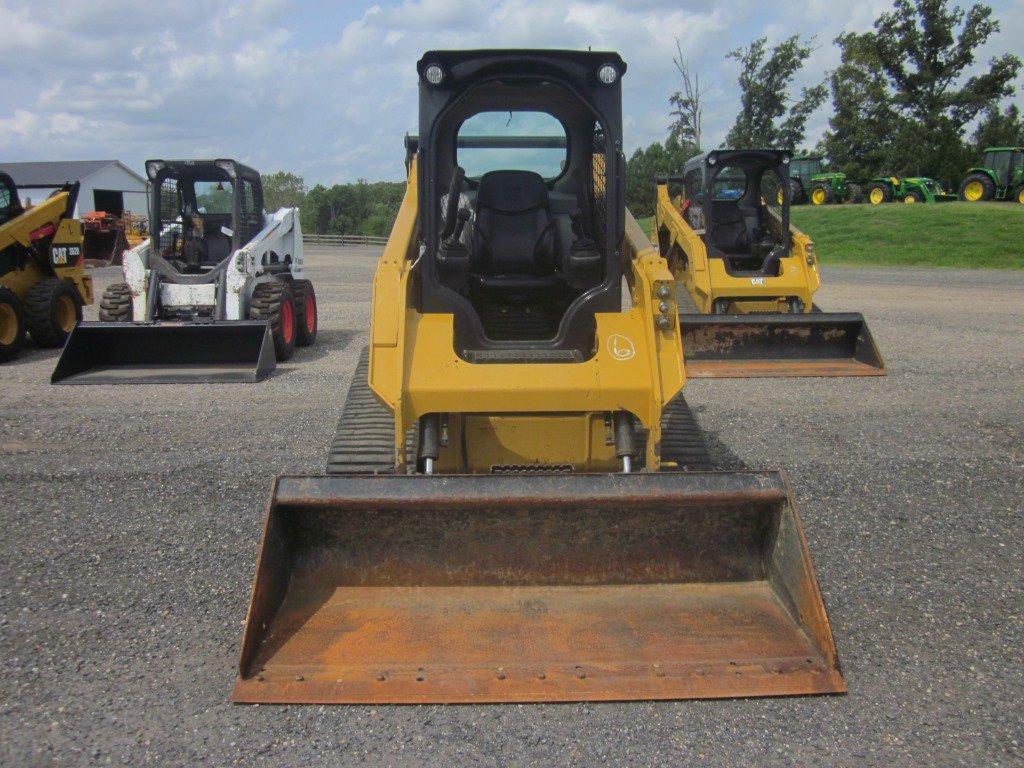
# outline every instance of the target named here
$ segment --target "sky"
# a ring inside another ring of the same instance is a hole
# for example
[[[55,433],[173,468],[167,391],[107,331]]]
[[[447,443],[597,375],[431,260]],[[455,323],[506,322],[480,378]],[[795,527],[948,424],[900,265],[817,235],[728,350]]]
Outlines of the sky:
[[[722,141],[738,110],[737,65],[725,53],[763,35],[776,42],[793,33],[814,37],[816,46],[799,77],[797,87],[820,81],[839,61],[833,40],[841,31],[866,31],[892,0],[801,0],[701,2],[694,0],[633,0],[629,2],[580,2],[576,0],[404,0],[400,2],[296,2],[261,0],[243,4],[165,0],[155,5],[104,0],[70,0],[48,3],[0,1],[0,161],[119,159],[141,172],[145,158],[234,157],[266,173],[283,169],[301,174],[309,184],[404,178],[404,134],[416,131],[417,89],[416,62],[425,51],[440,48],[573,48],[618,51],[629,65],[623,81],[626,152],[667,136],[670,93],[678,88],[673,59],[676,38],[708,88],[704,127],[708,147]],[[1024,0],[990,1],[1003,30],[980,51],[979,64],[1005,51],[1024,52]],[[814,144],[827,125],[828,109],[821,109],[808,123],[808,144]]]

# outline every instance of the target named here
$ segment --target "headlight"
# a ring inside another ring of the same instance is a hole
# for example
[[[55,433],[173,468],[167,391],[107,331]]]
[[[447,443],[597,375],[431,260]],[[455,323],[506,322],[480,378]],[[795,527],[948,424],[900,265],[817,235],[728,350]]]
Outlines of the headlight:
[[[425,79],[432,85],[436,86],[441,84],[445,77],[445,73],[441,66],[433,64],[426,68],[424,75]]]
[[[610,64],[604,64],[598,71],[598,78],[600,82],[606,85],[614,84],[618,78],[619,74],[616,68]]]

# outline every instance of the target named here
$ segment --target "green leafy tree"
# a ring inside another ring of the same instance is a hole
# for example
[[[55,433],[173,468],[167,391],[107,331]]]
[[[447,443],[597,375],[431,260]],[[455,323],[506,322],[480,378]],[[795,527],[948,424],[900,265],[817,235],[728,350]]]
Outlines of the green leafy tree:
[[[833,114],[820,147],[821,152],[829,161],[830,166],[845,173],[851,179],[865,181],[892,165],[895,133],[900,118],[893,105],[886,78],[875,54],[870,35],[848,33],[836,38],[836,44],[841,48],[841,63],[829,76],[828,82],[833,104]]]
[[[823,84],[803,88],[798,99],[790,98],[792,82],[812,50],[811,41],[802,41],[796,34],[769,50],[767,38],[763,37],[752,42],[748,47],[734,50],[727,55],[740,63],[741,109],[725,141],[726,146],[733,148],[794,148],[803,142],[808,117],[823,103],[829,93]]]
[[[306,194],[301,207],[301,218],[304,231],[320,234],[356,234],[385,236],[389,234],[405,192],[405,184],[398,182],[380,182],[368,183],[363,179],[354,184],[335,185],[329,188],[318,184]]]
[[[950,7],[948,0],[895,0],[892,11],[881,15],[875,23],[874,31],[864,36],[888,82],[894,107],[902,119],[895,125],[893,137],[895,172],[923,174],[950,181],[960,178],[970,160],[971,150],[963,144],[965,129],[980,113],[1013,93],[1012,84],[1022,66],[1020,58],[1010,53],[992,58],[981,73],[965,78],[962,73],[975,65],[977,50],[1000,30],[989,6],[976,4],[965,10],[958,6]]]
[[[687,160],[699,152],[693,144],[680,141],[673,133],[664,143],[655,142],[645,148],[638,148],[628,160],[626,170],[626,204],[634,216],[641,218],[653,216],[656,202],[656,177],[665,175],[681,173]]]
[[[1024,146],[1024,125],[1019,108],[1015,105],[1010,105],[1004,113],[994,104],[986,109],[973,137],[974,151],[975,155],[979,157],[985,148],[997,146]]]
[[[264,196],[264,204],[267,211],[274,212],[282,208],[300,207],[306,195],[306,189],[303,177],[293,173],[280,171],[274,173],[263,175],[262,180]]]

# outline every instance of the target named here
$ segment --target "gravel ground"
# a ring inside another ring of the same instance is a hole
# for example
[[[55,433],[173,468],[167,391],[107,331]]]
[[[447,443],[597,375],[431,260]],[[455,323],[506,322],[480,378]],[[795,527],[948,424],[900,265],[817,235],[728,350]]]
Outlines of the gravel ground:
[[[0,766],[103,765],[618,765],[986,766],[1024,764],[1022,595],[1024,466],[1024,273],[827,269],[819,303],[827,309],[864,311],[890,369],[885,379],[695,381],[686,390],[722,464],[786,469],[794,485],[851,693],[843,697],[598,705],[362,707],[242,707],[228,704],[263,512],[275,473],[319,473],[358,350],[365,342],[374,251],[347,250],[310,253],[321,309],[321,338],[260,385],[50,387],[56,352],[32,350],[0,371],[0,496]],[[96,271],[99,290],[117,274],[108,269]]]

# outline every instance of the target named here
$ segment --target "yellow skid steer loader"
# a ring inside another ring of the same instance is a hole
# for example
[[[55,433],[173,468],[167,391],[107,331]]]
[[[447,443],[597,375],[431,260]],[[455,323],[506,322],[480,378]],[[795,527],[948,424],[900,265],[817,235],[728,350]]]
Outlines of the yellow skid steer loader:
[[[855,313],[821,313],[812,300],[821,283],[816,251],[812,240],[790,224],[789,153],[781,151],[755,150],[725,150],[701,154],[687,162],[682,175],[659,179],[654,238],[685,293],[680,321],[688,377],[807,376],[885,376],[885,365],[862,315]],[[680,191],[672,195],[670,185]]]
[[[15,183],[7,173],[0,173],[0,363],[14,359],[23,348],[27,334],[40,347],[57,347],[63,344],[82,317],[82,306],[93,302],[92,279],[83,272],[83,236],[80,222],[73,217],[79,187],[77,183],[65,185],[39,204],[27,209],[22,206]]]
[[[279,477],[273,488],[261,544],[233,699],[238,702],[297,703],[503,702],[660,699],[834,693],[845,690],[829,626],[791,491],[776,472],[715,472],[682,395],[684,371],[672,272],[636,226],[626,227],[620,84],[627,66],[614,52],[522,51],[428,52],[420,62],[420,131],[406,193],[374,280],[370,341],[350,387],[324,477]]]

